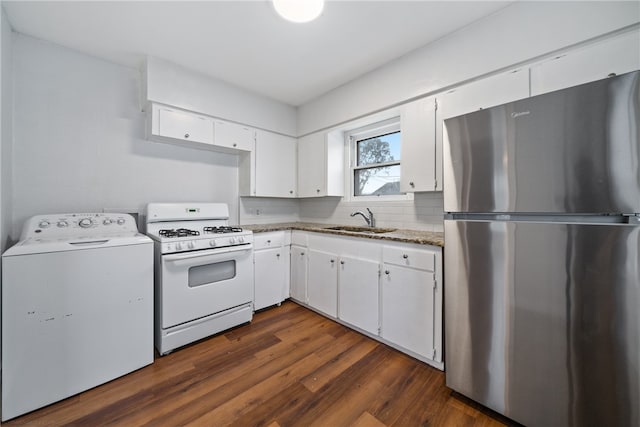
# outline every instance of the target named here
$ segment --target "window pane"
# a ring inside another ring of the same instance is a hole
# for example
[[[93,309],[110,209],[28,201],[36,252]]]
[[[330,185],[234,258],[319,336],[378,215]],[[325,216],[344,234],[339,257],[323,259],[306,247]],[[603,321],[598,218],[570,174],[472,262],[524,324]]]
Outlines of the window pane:
[[[357,141],[357,165],[362,166],[400,160],[400,148],[401,142],[400,131]]]
[[[378,167],[354,170],[354,196],[364,196],[375,195],[379,196],[386,195],[396,195],[400,194],[400,165],[392,165],[394,166]]]

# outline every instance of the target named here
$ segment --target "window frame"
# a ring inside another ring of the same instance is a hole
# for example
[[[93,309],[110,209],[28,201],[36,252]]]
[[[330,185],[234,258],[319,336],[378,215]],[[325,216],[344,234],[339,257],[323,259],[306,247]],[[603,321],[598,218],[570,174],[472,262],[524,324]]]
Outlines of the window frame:
[[[357,166],[357,143],[361,141],[394,133],[400,132],[402,145],[402,133],[400,115],[392,118],[362,126],[345,132],[345,139],[348,146],[348,163],[349,169],[348,178],[348,201],[396,201],[413,200],[413,193],[403,193],[391,195],[369,195],[359,196],[355,195],[355,174],[357,170],[361,170],[391,166],[398,166],[402,174],[402,158],[387,162],[370,164],[361,166]]]

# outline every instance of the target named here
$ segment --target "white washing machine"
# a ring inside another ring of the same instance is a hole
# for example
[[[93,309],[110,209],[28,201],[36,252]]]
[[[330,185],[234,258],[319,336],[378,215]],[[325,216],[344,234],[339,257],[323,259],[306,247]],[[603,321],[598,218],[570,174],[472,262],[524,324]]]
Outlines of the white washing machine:
[[[152,363],[154,358],[153,325],[153,243],[147,236],[138,233],[134,218],[127,214],[59,214],[34,216],[26,222],[19,242],[2,254],[2,421],[7,420],[94,387]]]

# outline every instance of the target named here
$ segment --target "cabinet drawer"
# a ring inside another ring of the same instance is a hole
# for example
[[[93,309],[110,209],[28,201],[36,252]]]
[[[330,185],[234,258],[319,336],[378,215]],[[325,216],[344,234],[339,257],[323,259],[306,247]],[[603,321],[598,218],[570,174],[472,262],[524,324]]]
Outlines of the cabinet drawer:
[[[293,230],[291,234],[291,243],[292,245],[296,245],[304,247],[308,247],[308,235],[306,232]]]
[[[258,250],[268,248],[280,247],[284,246],[285,234],[284,232],[270,232],[266,233],[262,233],[254,234],[254,250]]]
[[[429,271],[435,271],[436,261],[436,254],[431,251],[408,248],[384,246],[383,249],[383,262],[386,263],[402,266],[406,266]]]

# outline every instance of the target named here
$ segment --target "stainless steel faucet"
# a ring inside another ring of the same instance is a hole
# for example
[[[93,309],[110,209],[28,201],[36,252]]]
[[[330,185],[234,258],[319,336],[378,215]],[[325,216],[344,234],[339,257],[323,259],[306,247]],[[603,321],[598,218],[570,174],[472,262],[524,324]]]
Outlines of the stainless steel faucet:
[[[368,215],[365,215],[362,211],[358,211],[351,214],[350,216],[353,217],[357,215],[361,215],[365,220],[368,226],[373,227],[375,227],[375,221],[373,213],[369,208],[366,208]]]

